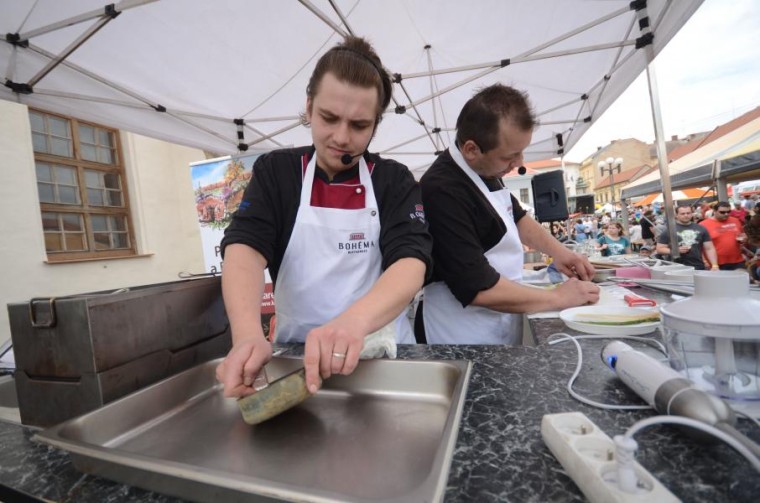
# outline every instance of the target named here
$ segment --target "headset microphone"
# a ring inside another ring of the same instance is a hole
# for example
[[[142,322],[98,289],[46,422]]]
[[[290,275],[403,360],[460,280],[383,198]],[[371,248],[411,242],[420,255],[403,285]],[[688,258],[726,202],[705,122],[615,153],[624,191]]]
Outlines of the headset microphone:
[[[526,167],[524,166],[520,166],[518,169],[518,174],[521,175],[525,175],[527,171]]]
[[[365,152],[361,153],[353,156],[347,153],[341,156],[341,163],[347,166],[351,164],[356,157],[358,157],[362,156]]]

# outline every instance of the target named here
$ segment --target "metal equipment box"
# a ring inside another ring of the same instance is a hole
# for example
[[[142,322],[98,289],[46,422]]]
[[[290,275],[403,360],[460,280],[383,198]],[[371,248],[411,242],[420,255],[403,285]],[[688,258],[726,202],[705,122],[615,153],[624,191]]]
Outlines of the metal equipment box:
[[[95,409],[113,400],[198,364],[224,355],[231,346],[229,323],[224,309],[219,276],[194,279],[55,298],[36,298],[26,302],[9,304],[8,308],[16,367],[15,378],[22,424],[47,427]]]

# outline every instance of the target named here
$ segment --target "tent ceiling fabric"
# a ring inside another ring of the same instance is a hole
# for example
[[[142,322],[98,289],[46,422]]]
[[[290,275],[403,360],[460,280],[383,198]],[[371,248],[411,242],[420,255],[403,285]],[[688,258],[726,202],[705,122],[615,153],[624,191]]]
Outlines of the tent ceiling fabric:
[[[116,17],[104,16],[107,1],[0,0],[0,26],[5,40],[0,45],[0,63],[6,86],[0,86],[0,98],[223,154],[238,152],[238,119],[243,119],[244,144],[265,149],[310,143],[310,132],[297,121],[304,109],[306,82],[318,57],[342,38],[336,30],[367,37],[374,45],[389,72],[403,76],[394,86],[394,99],[370,148],[414,167],[431,163],[434,153],[451,145],[458,112],[475,89],[499,81],[528,92],[541,122],[526,153],[526,161],[556,157],[561,148],[568,151],[591,125],[646,67],[646,51],[635,47],[637,39],[651,29],[656,55],[700,6],[702,0],[648,0],[643,11],[632,10],[630,0],[477,0],[471,2],[410,0],[213,0],[125,0],[115,4]],[[648,16],[649,28],[640,29],[639,16]],[[32,82],[32,94],[13,92],[21,89]],[[29,46],[12,42],[16,33]],[[50,63],[61,55],[66,56],[60,65]],[[407,110],[401,114],[393,112],[398,104]]]

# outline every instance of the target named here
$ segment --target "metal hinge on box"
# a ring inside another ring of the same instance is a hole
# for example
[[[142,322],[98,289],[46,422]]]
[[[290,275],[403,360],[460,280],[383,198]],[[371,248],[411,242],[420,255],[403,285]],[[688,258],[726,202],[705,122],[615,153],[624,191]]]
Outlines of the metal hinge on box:
[[[29,302],[29,316],[32,327],[37,328],[47,328],[54,327],[56,324],[55,297],[51,297],[47,298],[32,298]],[[38,316],[40,313],[36,311],[35,302],[46,302],[49,309],[49,315],[47,321],[42,321],[38,320]]]

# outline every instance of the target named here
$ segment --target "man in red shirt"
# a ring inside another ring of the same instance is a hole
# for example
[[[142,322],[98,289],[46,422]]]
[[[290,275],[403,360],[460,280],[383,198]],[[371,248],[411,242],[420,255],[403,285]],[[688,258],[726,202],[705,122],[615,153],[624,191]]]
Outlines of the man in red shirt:
[[[729,215],[731,208],[729,202],[720,202],[717,206],[713,217],[703,221],[699,224],[707,229],[717,252],[718,262],[720,270],[728,270],[743,269],[745,266],[744,258],[741,252],[741,246],[746,237],[743,231],[743,222]]]
[[[735,209],[731,210],[729,215],[736,218],[744,225],[747,221],[748,211],[744,209],[741,202],[735,202]]]

